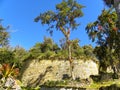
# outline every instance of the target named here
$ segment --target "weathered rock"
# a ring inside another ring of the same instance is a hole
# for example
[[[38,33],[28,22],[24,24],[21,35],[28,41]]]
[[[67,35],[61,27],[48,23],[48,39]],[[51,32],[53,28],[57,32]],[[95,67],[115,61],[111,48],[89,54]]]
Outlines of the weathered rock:
[[[34,60],[29,63],[29,65],[27,62],[27,68],[25,65],[24,70],[25,70],[22,75],[22,78],[21,79],[23,83],[25,86],[30,85],[34,85],[34,86],[42,84],[47,81],[49,80],[50,81],[56,81],[64,79],[65,76],[69,78],[70,74],[70,66],[69,61],[61,60],[42,60],[40,61]],[[89,78],[90,75],[97,75],[98,73],[98,64],[95,64],[97,63],[91,60],[84,61],[82,60],[74,60],[74,67],[73,71],[76,79],[77,78],[84,79]]]
[[[9,90],[22,90],[20,86],[17,82],[17,80],[11,77],[8,77],[6,80],[4,87],[9,88],[11,89]]]

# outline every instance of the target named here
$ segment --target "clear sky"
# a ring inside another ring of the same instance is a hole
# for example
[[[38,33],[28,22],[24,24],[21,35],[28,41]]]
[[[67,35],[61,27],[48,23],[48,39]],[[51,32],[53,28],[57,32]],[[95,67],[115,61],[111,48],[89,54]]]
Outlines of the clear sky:
[[[10,40],[10,45],[13,46],[19,45],[26,49],[28,49],[30,48],[38,42],[42,42],[44,37],[45,36],[46,36],[50,37],[49,33],[45,30],[48,28],[47,25],[44,25],[44,26],[39,23],[35,23],[34,20],[34,18],[40,14],[42,12],[49,10],[55,10],[55,5],[61,2],[63,0],[0,0],[0,18],[4,19],[5,20],[1,23],[5,26],[10,25],[10,29],[9,29],[11,37]],[[79,38],[80,40],[80,44],[81,46],[85,45],[90,44],[94,45],[88,37],[85,30],[85,26],[90,22],[92,22],[96,20],[98,15],[100,15],[101,11],[104,7],[104,2],[103,4],[102,0],[77,0],[79,3],[87,7],[81,10],[83,11],[84,15],[83,17],[78,19],[78,20],[81,24],[78,28],[77,30],[73,31],[71,35],[71,39]],[[59,40],[64,37],[60,31],[57,31],[53,30],[55,31],[53,34],[52,39],[57,43],[59,43]]]

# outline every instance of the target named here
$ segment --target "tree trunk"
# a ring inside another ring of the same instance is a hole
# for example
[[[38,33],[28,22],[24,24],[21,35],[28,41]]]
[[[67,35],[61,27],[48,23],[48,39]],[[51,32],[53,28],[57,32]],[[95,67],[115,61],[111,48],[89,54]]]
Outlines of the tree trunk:
[[[74,66],[72,57],[71,52],[71,43],[68,37],[67,39],[68,51],[68,58],[70,65],[70,71],[72,80],[75,80],[75,78],[73,70]]]
[[[113,65],[112,67],[114,74],[113,75],[113,79],[118,79],[119,78],[118,75],[116,66]]]
[[[110,63],[113,70],[113,79],[117,79],[118,78],[117,69],[115,65],[114,66],[114,61],[112,57],[112,52],[111,54],[112,51],[110,49]]]
[[[74,67],[73,60],[71,56],[71,44],[69,44],[68,49],[68,56],[69,54],[68,58],[70,63],[70,69],[72,80],[75,80],[74,72],[73,71]]]
[[[114,5],[113,5],[116,11],[118,17],[119,25],[119,29],[120,27],[120,0],[114,0]]]

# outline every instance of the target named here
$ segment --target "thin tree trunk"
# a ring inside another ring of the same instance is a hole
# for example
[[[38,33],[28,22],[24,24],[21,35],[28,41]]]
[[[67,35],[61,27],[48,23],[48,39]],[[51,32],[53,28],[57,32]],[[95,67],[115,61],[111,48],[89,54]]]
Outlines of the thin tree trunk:
[[[69,39],[70,38],[67,38],[68,50],[68,58],[70,65],[70,71],[72,80],[75,80],[74,71],[73,73],[74,66],[72,57],[71,50],[71,43]]]
[[[68,52],[69,56],[70,68],[71,76],[74,81],[75,79],[74,72],[73,71],[74,67],[73,60],[71,56],[71,45],[69,45]]]

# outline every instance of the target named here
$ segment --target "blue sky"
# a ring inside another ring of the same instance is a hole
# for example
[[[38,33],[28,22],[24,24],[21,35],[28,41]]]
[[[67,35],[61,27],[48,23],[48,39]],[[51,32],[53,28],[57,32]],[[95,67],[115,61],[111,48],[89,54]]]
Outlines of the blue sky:
[[[11,36],[10,41],[10,45],[14,47],[14,46],[19,45],[24,48],[27,49],[31,48],[34,44],[38,42],[42,42],[44,37],[45,36],[46,36],[50,37],[49,33],[45,30],[48,28],[47,25],[44,25],[44,26],[39,23],[35,23],[33,19],[41,13],[48,10],[55,10],[55,6],[56,4],[61,2],[63,0],[0,0],[0,18],[4,19],[5,20],[1,23],[5,26],[10,25],[10,27],[9,31]],[[92,22],[96,20],[98,15],[100,15],[101,11],[105,6],[102,0],[77,0],[79,3],[87,7],[81,10],[83,11],[84,15],[83,17],[78,19],[78,23],[79,21],[81,24],[78,28],[77,30],[73,31],[71,35],[71,39],[75,39],[76,38],[80,39],[80,44],[81,46],[85,45],[90,44],[94,45],[88,37],[85,30],[85,26],[90,22]],[[55,31],[53,34],[52,39],[57,43],[59,43],[59,40],[63,38],[65,38],[64,37],[60,31],[57,31],[53,30]]]

